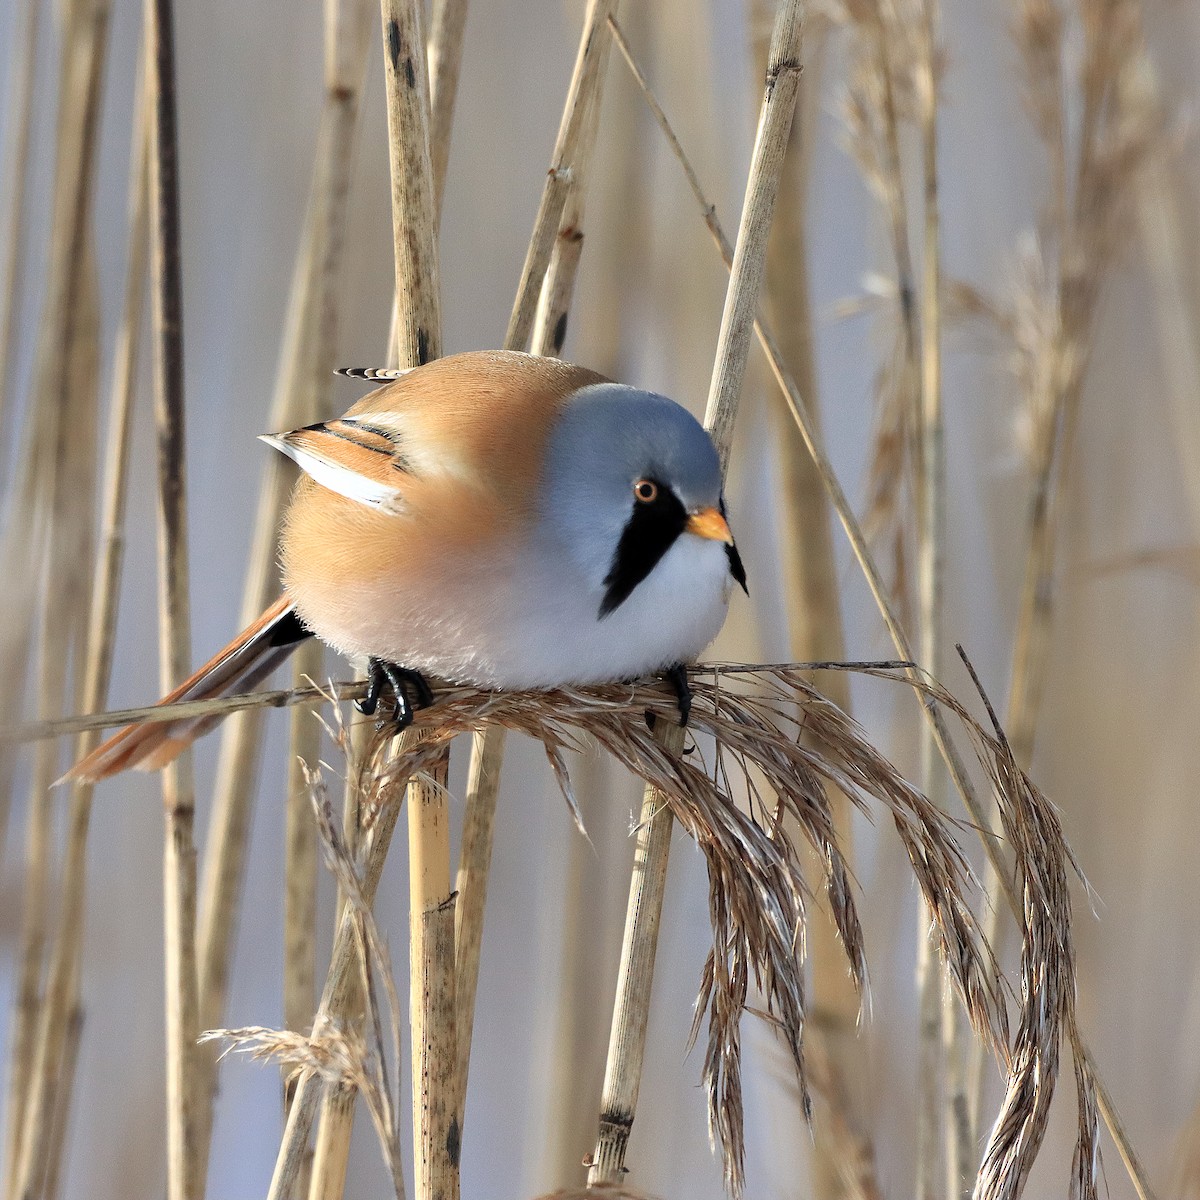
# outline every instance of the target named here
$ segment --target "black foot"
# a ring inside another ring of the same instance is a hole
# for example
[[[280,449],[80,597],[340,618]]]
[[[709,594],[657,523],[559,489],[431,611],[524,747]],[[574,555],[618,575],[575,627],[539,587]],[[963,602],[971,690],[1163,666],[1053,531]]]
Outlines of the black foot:
[[[686,665],[678,662],[666,670],[665,676],[675,692],[677,699],[681,727],[687,727],[692,704],[692,691],[689,684]]]
[[[427,682],[420,672],[372,657],[368,662],[367,691],[365,698],[355,702],[355,708],[366,717],[375,714],[385,681],[391,686],[394,697],[393,720],[398,729],[403,729],[412,723],[416,708],[430,706],[433,702],[433,695]]]

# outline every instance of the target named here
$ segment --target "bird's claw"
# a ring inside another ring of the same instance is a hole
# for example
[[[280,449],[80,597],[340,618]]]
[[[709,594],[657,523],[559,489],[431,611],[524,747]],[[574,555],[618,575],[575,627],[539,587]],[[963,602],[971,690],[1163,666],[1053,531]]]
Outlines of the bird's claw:
[[[413,721],[416,709],[430,706],[433,702],[433,693],[421,672],[379,659],[371,658],[368,664],[366,696],[354,703],[357,710],[365,716],[375,715],[385,682],[391,686],[394,698],[392,720],[399,731],[407,728]]]
[[[680,726],[686,728],[690,715],[692,703],[692,692],[688,679],[686,666],[680,662],[664,670],[664,677],[671,686],[677,698]],[[648,710],[645,715],[647,726],[654,730],[656,715]]]

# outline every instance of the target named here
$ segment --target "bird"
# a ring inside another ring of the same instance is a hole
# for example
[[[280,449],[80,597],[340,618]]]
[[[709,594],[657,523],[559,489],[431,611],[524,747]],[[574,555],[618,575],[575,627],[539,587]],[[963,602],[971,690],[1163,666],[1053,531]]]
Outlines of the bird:
[[[745,570],[727,518],[719,453],[705,428],[679,403],[561,360],[509,351],[469,351],[407,370],[347,372],[384,383],[338,418],[263,438],[302,470],[282,523],[279,555],[284,595],[160,704],[226,695],[258,685],[302,641],[313,635],[351,659],[368,660],[368,687],[358,709],[372,716],[388,682],[395,698],[392,718],[400,728],[433,699],[428,678],[509,691],[607,683],[665,672],[679,699],[681,723],[686,723],[690,698],[682,665],[696,659],[721,629],[735,584],[747,589]],[[221,719],[211,716],[129,725],[76,764],[64,778],[96,782],[130,767],[152,770],[164,766]]]

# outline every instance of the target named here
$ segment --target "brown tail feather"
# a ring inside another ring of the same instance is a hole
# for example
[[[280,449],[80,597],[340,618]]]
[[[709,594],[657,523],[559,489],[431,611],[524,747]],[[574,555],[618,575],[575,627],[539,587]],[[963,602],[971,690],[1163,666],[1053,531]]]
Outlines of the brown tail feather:
[[[287,658],[298,643],[311,635],[301,624],[288,598],[283,596],[226,647],[159,703],[212,698],[252,688]],[[95,749],[69,770],[62,781],[96,782],[131,768],[155,770],[164,766],[223,719],[217,715],[129,725]]]

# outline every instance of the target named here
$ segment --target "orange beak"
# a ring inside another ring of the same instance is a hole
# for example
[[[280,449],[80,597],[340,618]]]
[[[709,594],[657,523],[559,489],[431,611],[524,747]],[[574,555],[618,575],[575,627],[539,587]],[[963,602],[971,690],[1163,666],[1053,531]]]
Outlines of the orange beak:
[[[684,530],[707,539],[720,541],[728,545],[734,544],[734,538],[724,517],[716,508],[709,507],[690,514]]]

